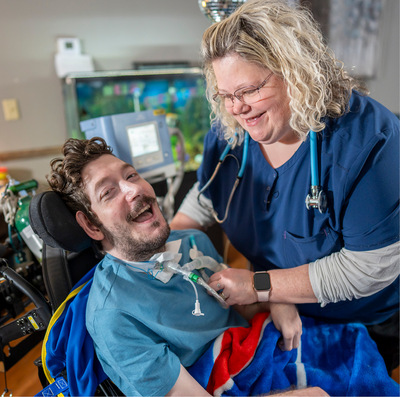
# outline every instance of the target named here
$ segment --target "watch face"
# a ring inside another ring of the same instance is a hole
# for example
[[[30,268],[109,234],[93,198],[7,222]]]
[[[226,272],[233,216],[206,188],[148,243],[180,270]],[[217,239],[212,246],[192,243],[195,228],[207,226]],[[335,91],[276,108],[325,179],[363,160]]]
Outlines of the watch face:
[[[267,291],[271,289],[270,278],[269,274],[266,272],[255,272],[253,278],[254,284],[254,288],[258,291]]]

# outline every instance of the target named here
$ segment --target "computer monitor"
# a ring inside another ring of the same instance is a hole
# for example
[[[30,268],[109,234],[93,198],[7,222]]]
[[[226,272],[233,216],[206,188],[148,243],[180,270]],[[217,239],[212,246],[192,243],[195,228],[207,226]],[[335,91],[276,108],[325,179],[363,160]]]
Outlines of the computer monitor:
[[[170,139],[170,135],[166,120],[166,114],[151,110],[145,111],[120,114],[95,118],[81,122],[80,126],[87,139],[95,137],[102,137],[112,149],[114,154],[119,158],[127,163],[132,164],[142,177],[153,183],[175,176],[177,172],[173,157]]]

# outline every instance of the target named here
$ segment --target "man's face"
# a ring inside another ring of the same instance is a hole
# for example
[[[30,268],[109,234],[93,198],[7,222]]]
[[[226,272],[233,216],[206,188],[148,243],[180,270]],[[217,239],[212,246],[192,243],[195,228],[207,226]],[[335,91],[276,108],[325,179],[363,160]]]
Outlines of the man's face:
[[[149,183],[142,179],[132,166],[111,155],[106,154],[93,161],[84,167],[82,175],[85,190],[90,200],[92,210],[97,216],[101,224],[97,229],[95,225],[84,229],[93,239],[101,241],[104,250],[116,257],[123,260],[138,261],[149,259],[153,254],[160,251],[165,244],[170,232],[169,227],[157,203],[154,191]]]

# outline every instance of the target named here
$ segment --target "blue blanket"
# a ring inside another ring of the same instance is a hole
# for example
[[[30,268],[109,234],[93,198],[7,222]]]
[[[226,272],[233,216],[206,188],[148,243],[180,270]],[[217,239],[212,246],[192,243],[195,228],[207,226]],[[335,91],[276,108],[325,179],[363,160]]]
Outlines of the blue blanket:
[[[63,371],[67,371],[69,391],[62,394],[65,395],[80,396],[93,396],[99,384],[109,377],[104,373],[95,353],[93,341],[86,329],[85,321],[86,305],[90,289],[93,279],[94,268],[86,274],[74,288],[63,303],[53,315],[46,333],[42,347],[42,360],[44,372],[49,382],[52,383]]]
[[[277,342],[281,335],[270,320],[266,312],[254,317],[251,328],[231,328],[218,337],[207,351],[189,371],[201,385],[214,395],[245,396],[262,394],[291,387],[320,386],[331,395],[344,395],[361,396],[374,395],[399,396],[399,385],[388,376],[383,359],[378,353],[375,343],[371,340],[365,327],[359,324],[342,325],[321,323],[312,319],[303,317],[303,331],[300,348],[289,352],[282,352],[277,346]],[[95,354],[93,342],[85,327],[86,304],[93,276],[94,268],[78,284],[53,316],[44,340],[42,354],[43,368],[50,383],[65,369],[68,375],[69,394],[73,396],[93,396],[98,385],[107,378]]]
[[[300,348],[287,352],[281,351],[276,345],[281,336],[266,313],[254,317],[251,328],[238,328],[226,330],[188,371],[212,395],[240,396],[259,395],[276,390],[288,389],[292,387],[301,388],[308,386],[319,386],[333,396],[399,396],[399,385],[389,377],[383,360],[364,326],[360,324],[330,324],[319,322],[310,318],[302,317],[303,331]]]

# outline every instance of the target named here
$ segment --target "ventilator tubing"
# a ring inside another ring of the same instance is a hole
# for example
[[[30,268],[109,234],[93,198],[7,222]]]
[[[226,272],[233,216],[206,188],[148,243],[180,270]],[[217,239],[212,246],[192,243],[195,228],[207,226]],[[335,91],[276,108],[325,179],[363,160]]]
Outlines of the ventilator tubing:
[[[166,267],[174,273],[180,274],[184,277],[195,282],[203,287],[213,296],[221,303],[222,307],[227,308],[228,306],[222,297],[213,289],[208,285],[206,281],[194,274],[191,270],[202,268],[208,268],[213,271],[218,271],[226,268],[226,265],[219,263],[210,257],[204,256],[195,259],[194,261],[188,263],[181,267],[179,264],[171,263],[171,262],[166,264]]]
[[[212,257],[206,256],[201,256],[196,258],[191,262],[189,262],[181,267],[185,269],[191,271],[195,269],[202,269],[207,268],[213,272],[214,273],[223,270],[227,268],[227,265],[218,262],[214,259]]]

